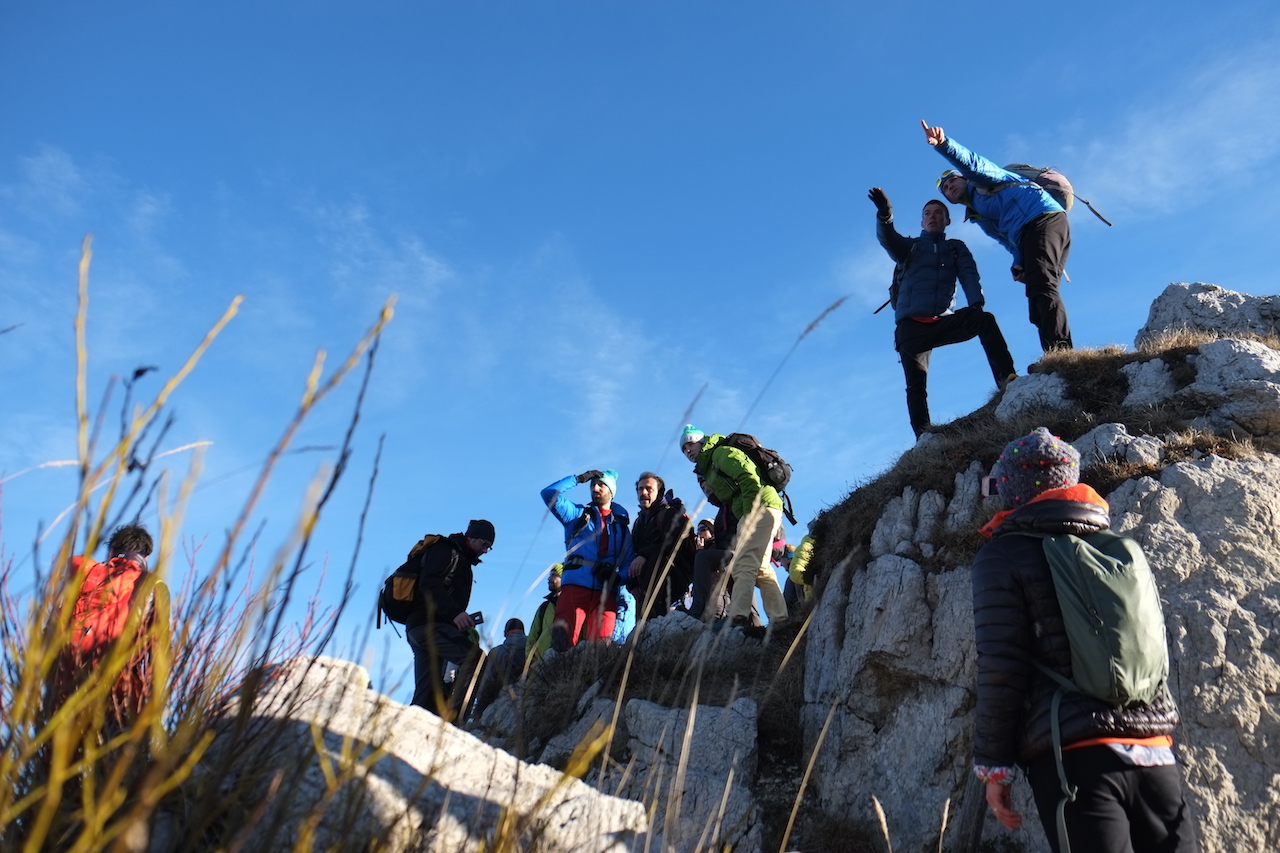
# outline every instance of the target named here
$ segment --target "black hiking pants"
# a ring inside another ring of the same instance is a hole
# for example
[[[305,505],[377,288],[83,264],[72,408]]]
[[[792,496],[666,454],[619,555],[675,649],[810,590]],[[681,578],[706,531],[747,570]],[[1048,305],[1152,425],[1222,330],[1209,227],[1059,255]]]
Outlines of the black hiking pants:
[[[1073,343],[1065,306],[1061,297],[1059,287],[1070,250],[1071,240],[1069,223],[1065,212],[1057,211],[1042,214],[1026,225],[1020,233],[1019,246],[1023,263],[1023,280],[1028,301],[1030,322],[1037,327],[1042,348],[1046,352],[1055,349],[1073,349]]]
[[[1183,796],[1179,765],[1145,767],[1126,764],[1110,747],[1104,744],[1065,750],[1062,754],[1067,781],[1078,788],[1075,801],[1067,804],[1065,814],[1068,841],[1075,853],[1194,853],[1198,850],[1194,820]],[[1041,821],[1053,852],[1059,852],[1055,812],[1062,794],[1052,751],[1032,762],[1026,770]]]
[[[457,717],[473,680],[480,657],[480,647],[451,623],[436,622],[407,628],[406,635],[414,655],[415,691],[411,703],[451,720]],[[459,666],[450,692],[444,680],[446,667],[451,662]]]
[[[922,322],[908,318],[899,322],[895,329],[895,347],[900,356],[905,376],[907,405],[911,425],[917,437],[931,426],[927,399],[927,375],[932,348],[979,338],[998,388],[1015,370],[1012,357],[994,316],[988,312],[973,308],[964,308],[952,314],[940,317],[934,322]]]

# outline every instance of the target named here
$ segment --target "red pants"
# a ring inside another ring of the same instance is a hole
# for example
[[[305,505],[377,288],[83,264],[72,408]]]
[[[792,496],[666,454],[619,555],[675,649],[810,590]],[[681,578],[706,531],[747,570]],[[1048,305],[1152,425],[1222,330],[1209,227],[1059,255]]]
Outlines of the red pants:
[[[563,587],[557,600],[553,633],[557,627],[567,634],[567,647],[575,645],[582,639],[608,639],[612,637],[616,622],[616,599],[613,591],[604,596],[604,590],[594,590],[576,585],[568,584]]]

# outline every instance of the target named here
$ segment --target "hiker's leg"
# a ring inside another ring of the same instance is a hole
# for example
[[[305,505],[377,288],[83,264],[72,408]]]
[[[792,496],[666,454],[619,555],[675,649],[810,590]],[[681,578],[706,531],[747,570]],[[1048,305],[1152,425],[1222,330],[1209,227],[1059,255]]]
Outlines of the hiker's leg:
[[[761,565],[767,563],[780,511],[757,505],[739,522],[733,560],[728,571],[733,581],[733,592],[728,616],[730,620],[748,619],[753,604],[754,592]]]
[[[591,590],[574,584],[568,584],[563,586],[556,604],[555,622],[553,626],[553,647],[562,652],[578,643],[590,602]]]
[[[1060,282],[1070,250],[1070,230],[1066,214],[1061,212],[1045,213],[1023,227],[1019,243],[1023,264],[1023,276],[1031,322],[1037,327],[1042,348],[1046,352],[1055,349],[1072,349],[1073,343],[1066,310],[1059,291]]]
[[[694,574],[691,605],[688,613],[695,618],[701,619],[717,581],[720,577],[725,552],[721,549],[705,548],[696,553],[694,560]]]
[[[451,657],[450,660],[458,660],[459,664],[455,679],[454,687],[448,702],[452,720],[460,725],[467,720],[467,710],[473,703],[478,691],[478,666],[480,659],[480,649],[478,644],[467,642],[465,647],[456,650],[461,659]]]
[[[1074,853],[1134,853],[1130,838],[1130,822],[1123,803],[1119,799],[1119,790],[1107,775],[1127,767],[1105,744],[1063,751],[1063,762],[1068,782],[1077,787],[1076,800],[1066,805],[1065,820],[1069,842]],[[1058,804],[1063,798],[1054,756],[1051,751],[1031,763],[1026,772],[1046,836],[1054,853],[1060,853],[1056,820]]]
[[[895,328],[895,345],[900,357],[906,383],[906,399],[910,423],[917,437],[930,426],[930,417],[928,408],[926,384],[931,348],[923,342],[918,327],[922,325],[912,320],[904,320]]]
[[[406,636],[414,656],[415,690],[410,704],[434,711],[438,707],[436,699],[443,695],[443,677],[442,664],[438,656],[432,653],[427,625],[418,625],[406,630]]]
[[[594,591],[586,626],[585,640],[606,640],[611,638],[616,627],[617,609],[617,600],[613,593],[605,594],[601,591]]]
[[[1013,359],[1003,335],[993,314],[984,311],[979,313],[979,327],[978,336],[989,364],[995,383],[1001,389],[1011,374],[1017,373]]]
[[[1182,792],[1180,767],[1176,764],[1152,767],[1130,767],[1132,799],[1127,805],[1131,823],[1131,835],[1136,853],[1193,853],[1198,850],[1195,820]]]

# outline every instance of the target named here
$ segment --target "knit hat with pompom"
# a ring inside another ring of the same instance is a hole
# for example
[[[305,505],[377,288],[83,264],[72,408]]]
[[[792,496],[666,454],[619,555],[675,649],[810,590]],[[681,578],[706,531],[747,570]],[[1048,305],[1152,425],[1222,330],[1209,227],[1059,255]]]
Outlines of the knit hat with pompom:
[[[1080,454],[1073,446],[1043,427],[1038,427],[1027,435],[1014,440],[1007,444],[992,471],[997,483],[998,494],[1005,504],[1011,507],[1020,507],[1047,490],[1075,486],[1079,481],[1079,468]]]

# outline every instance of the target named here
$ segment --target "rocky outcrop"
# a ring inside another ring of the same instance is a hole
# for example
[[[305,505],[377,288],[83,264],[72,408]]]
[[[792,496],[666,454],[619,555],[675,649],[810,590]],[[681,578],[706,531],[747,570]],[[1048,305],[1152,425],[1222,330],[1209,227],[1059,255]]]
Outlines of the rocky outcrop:
[[[1225,339],[1203,344],[1177,361],[1133,356],[1120,370],[1129,385],[1123,408],[1189,412],[1181,428],[1216,434],[1246,451],[1253,438],[1257,455],[1234,460],[1185,450],[1171,457],[1172,435],[1147,435],[1130,425],[1106,422],[1072,438],[1087,476],[1095,466],[1124,462],[1149,475],[1123,482],[1109,493],[1113,527],[1141,542],[1156,573],[1166,610],[1173,671],[1170,683],[1185,720],[1176,740],[1189,798],[1199,819],[1204,851],[1280,850],[1280,640],[1280,457],[1262,451],[1280,435],[1280,353],[1253,339]],[[984,837],[1009,836],[986,813],[980,790],[969,789],[974,666],[969,560],[973,551],[954,547],[955,539],[984,521],[995,508],[976,495],[983,466],[975,462],[957,476],[950,494],[908,486],[885,504],[866,546],[832,568],[809,632],[803,710],[806,746],[817,751],[812,784],[822,811],[856,823],[872,822],[871,796],[882,802],[895,851],[935,850],[944,802],[952,803],[947,845],[957,844],[961,813],[985,819]],[[1139,341],[1172,328],[1273,333],[1280,299],[1249,297],[1200,284],[1170,286],[1154,306]],[[1062,378],[1047,372],[1013,381],[996,408],[997,420],[1077,409]],[[1026,828],[1008,839],[1038,853],[1048,850],[1024,783],[1015,787],[1015,804],[1028,820]],[[939,456],[944,438],[934,435],[909,452]]]
[[[524,850],[537,839],[538,849],[587,853],[621,853],[646,849],[648,821],[641,803],[603,795],[591,787],[547,766],[526,764],[456,728],[423,709],[399,704],[369,688],[369,674],[358,665],[323,657],[312,660],[296,659],[275,671],[270,686],[254,706],[251,718],[264,734],[250,751],[238,740],[233,761],[269,763],[287,773],[275,794],[259,792],[265,811],[244,849],[291,849],[303,832],[314,832],[314,849],[339,849],[351,839],[378,840],[387,851],[438,851],[444,853],[494,848],[498,834],[504,832]],[[152,851],[183,849],[163,827],[153,835]],[[224,746],[215,741],[205,764],[224,758]],[[269,839],[266,834],[276,825],[282,832]]]
[[[1224,337],[1245,332],[1262,336],[1276,333],[1280,322],[1280,296],[1253,296],[1224,289],[1210,283],[1171,283],[1151,305],[1147,322],[1136,334],[1135,346],[1140,347],[1165,332],[1182,329],[1213,333]]]

